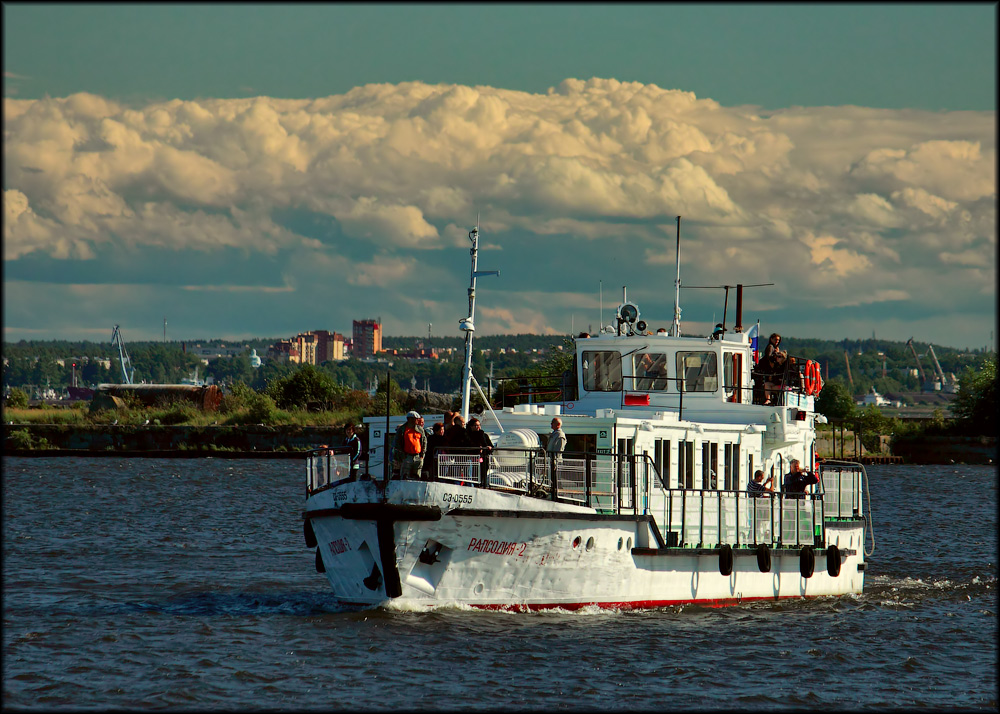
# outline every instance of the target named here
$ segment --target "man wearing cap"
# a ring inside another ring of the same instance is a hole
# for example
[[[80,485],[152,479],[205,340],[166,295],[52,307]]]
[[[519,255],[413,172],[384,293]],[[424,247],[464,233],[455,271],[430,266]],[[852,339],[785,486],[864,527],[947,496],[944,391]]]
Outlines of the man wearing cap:
[[[427,449],[427,437],[425,431],[418,426],[418,420],[422,417],[415,411],[410,411],[406,416],[406,422],[397,429],[394,445],[394,453],[398,458],[400,462],[399,479],[419,479],[424,455]]]

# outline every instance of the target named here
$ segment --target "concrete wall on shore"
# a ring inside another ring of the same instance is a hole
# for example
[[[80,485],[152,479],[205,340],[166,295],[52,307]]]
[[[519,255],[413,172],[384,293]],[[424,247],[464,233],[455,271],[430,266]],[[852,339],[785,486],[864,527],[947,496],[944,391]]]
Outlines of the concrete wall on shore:
[[[995,463],[997,456],[997,437],[924,436],[918,440],[901,440],[893,445],[893,453],[903,458],[904,463],[917,464],[948,464],[952,463],[981,464]]]
[[[342,441],[342,431],[336,427],[281,426],[142,426],[120,425],[81,426],[59,425],[19,425],[6,427],[5,437],[14,431],[27,430],[35,441],[44,438],[51,448],[63,449],[133,451],[149,451],[186,449],[225,448],[245,451],[301,450],[313,448],[322,444],[339,445]]]

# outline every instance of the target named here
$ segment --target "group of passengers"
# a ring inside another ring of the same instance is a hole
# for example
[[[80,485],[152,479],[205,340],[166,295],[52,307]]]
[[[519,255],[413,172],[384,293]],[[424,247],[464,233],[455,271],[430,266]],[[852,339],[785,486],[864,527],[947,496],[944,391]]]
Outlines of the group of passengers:
[[[768,405],[778,405],[783,387],[793,387],[798,386],[798,371],[794,358],[789,358],[786,350],[780,348],[781,336],[777,333],[772,333],[769,338],[768,342],[760,359],[753,369],[754,391],[754,403]]]
[[[442,421],[434,423],[430,429],[426,428],[424,419],[417,411],[409,411],[406,421],[397,428],[392,450],[392,473],[401,479],[433,480],[438,472],[439,455],[448,453],[469,455],[478,457],[481,483],[485,480],[494,446],[488,433],[484,431],[479,418],[471,417],[467,425],[459,412],[445,411]],[[552,430],[546,445],[546,451],[551,455],[561,454],[566,445],[566,437],[561,427],[561,420],[557,417],[551,421]]]
[[[494,448],[491,438],[482,428],[478,418],[472,416],[467,424],[458,412],[446,411],[441,422],[435,422],[431,428],[426,428],[424,419],[417,411],[410,411],[406,417],[406,421],[397,428],[393,445],[392,472],[402,479],[417,479],[430,480],[437,471],[438,455],[450,451],[479,456],[481,475],[485,475],[490,455]]]
[[[819,483],[819,477],[812,471],[802,470],[798,459],[792,459],[789,464],[790,471],[784,476],[782,483],[782,492],[787,495],[802,497],[807,487]],[[759,497],[774,491],[772,483],[773,475],[765,479],[763,470],[756,470],[753,479],[747,484],[747,492],[753,497]]]

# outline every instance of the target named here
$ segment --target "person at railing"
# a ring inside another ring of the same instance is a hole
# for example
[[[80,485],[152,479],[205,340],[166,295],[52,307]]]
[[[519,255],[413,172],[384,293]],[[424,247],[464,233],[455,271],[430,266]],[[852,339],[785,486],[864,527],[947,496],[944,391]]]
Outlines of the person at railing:
[[[807,487],[819,483],[819,479],[817,475],[811,471],[801,470],[799,459],[792,459],[789,465],[791,470],[784,477],[782,485],[782,492],[796,498],[803,498]]]
[[[546,445],[546,452],[552,457],[558,457],[565,449],[567,442],[567,438],[561,427],[562,423],[558,417],[554,417],[551,422],[552,431],[549,435]]]
[[[344,425],[344,436],[343,445],[351,448],[350,455],[350,476],[356,479],[360,472],[360,459],[362,448],[360,439],[355,432],[355,426],[351,423]]]
[[[437,474],[438,451],[444,447],[445,441],[445,431],[443,422],[433,423],[431,435],[427,438],[427,451],[423,462],[422,475],[425,480],[434,480],[433,476]]]
[[[456,413],[453,417],[452,425],[445,430],[444,441],[444,448],[439,450],[439,453],[452,454],[464,454],[468,455],[471,445],[471,441],[462,416]],[[459,478],[462,471],[462,466],[454,465],[449,468],[448,478]],[[460,481],[464,486],[464,480]]]
[[[747,492],[752,497],[761,497],[767,492],[773,492],[773,476],[764,479],[764,472],[760,470],[755,471],[753,479],[747,484]]]
[[[394,445],[394,452],[400,455],[400,463],[399,478],[404,479],[409,478],[418,479],[420,474],[424,455],[426,452],[427,436],[419,427],[417,422],[421,415],[415,411],[410,411],[407,415],[406,422],[397,429],[396,438]]]
[[[777,333],[772,333],[769,338],[768,344],[765,347],[761,360],[762,361],[768,362],[775,353],[780,351],[781,336]]]
[[[776,405],[780,403],[779,396],[783,386],[783,378],[787,356],[786,352],[777,349],[771,356],[768,363],[765,366],[765,379],[766,405]]]
[[[471,447],[479,447],[480,467],[480,484],[485,485],[490,463],[490,456],[493,450],[494,446],[490,437],[486,432],[482,430],[480,420],[474,417],[469,420],[467,431]]]
[[[785,387],[790,390],[801,390],[802,384],[800,369],[798,362],[795,357],[789,357],[787,361],[788,363],[787,378],[785,381]]]

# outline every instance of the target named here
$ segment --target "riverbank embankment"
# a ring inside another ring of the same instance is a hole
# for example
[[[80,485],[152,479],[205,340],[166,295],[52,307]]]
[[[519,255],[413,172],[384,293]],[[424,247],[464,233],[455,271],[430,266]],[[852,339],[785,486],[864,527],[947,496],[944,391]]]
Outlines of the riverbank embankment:
[[[241,425],[236,426],[88,425],[62,425],[26,424],[22,425],[5,425],[4,453],[10,455],[102,455],[175,457],[179,458],[199,456],[275,458],[301,456],[304,452],[322,445],[339,445],[344,437],[337,427]]]

